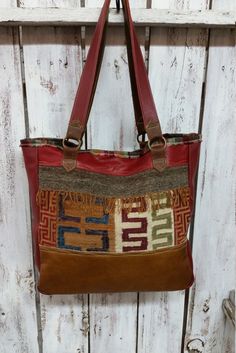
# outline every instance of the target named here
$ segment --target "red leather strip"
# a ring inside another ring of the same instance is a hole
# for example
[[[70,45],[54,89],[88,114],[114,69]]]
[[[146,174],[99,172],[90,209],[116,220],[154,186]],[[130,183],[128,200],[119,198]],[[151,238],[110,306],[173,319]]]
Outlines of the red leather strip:
[[[112,175],[119,175],[121,176],[130,175],[153,168],[151,152],[147,151],[144,155],[137,158],[124,158],[116,155],[94,154],[88,151],[80,151],[77,158],[77,168],[83,169],[88,171]],[[185,143],[187,144],[171,145],[167,145],[167,166],[170,167],[179,166],[188,164],[189,152],[189,146],[192,145]],[[62,166],[63,158],[63,152],[61,149],[51,146],[40,146],[38,150],[39,165],[50,166]],[[37,149],[34,147],[23,147],[24,149]],[[197,148],[200,148],[196,142]]]
[[[88,116],[89,112],[89,108],[91,104],[91,98],[95,89],[97,70],[100,54],[102,46],[102,41],[104,36],[105,30],[105,24],[107,20],[108,12],[109,10],[110,0],[105,0],[98,22],[95,31],[91,45],[87,57],[86,63],[83,70],[80,81],[71,115],[70,122],[71,125],[75,124],[79,122],[84,126],[86,126]]]
[[[128,32],[130,36],[131,45],[133,57],[133,61],[132,65],[134,65],[135,78],[136,80],[139,99],[140,104],[145,128],[151,123],[156,123],[159,131],[159,136],[162,136],[160,124],[157,113],[152,93],[146,69],[143,58],[137,38],[132,19],[131,14],[129,3],[127,0],[122,0],[124,11],[125,19],[129,28]]]
[[[25,163],[26,168],[28,177],[30,193],[31,217],[32,240],[33,244],[33,251],[36,264],[39,270],[40,256],[38,240],[38,233],[39,213],[39,209],[36,202],[36,197],[38,190],[39,186],[38,179],[38,148],[29,147],[31,148],[26,147],[22,147]]]

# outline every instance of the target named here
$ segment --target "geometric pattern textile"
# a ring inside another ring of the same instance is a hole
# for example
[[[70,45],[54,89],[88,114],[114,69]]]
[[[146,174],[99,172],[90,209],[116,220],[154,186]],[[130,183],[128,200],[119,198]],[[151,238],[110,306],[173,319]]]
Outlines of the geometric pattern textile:
[[[61,191],[43,190],[39,189],[37,200],[40,210],[39,243],[43,245],[78,251],[91,252],[114,252],[112,253],[142,252],[156,250],[170,247],[181,244],[185,241],[190,220],[189,187],[187,186],[181,188],[140,196],[133,198],[121,198],[111,199],[90,195],[83,195],[79,193],[65,193]]]

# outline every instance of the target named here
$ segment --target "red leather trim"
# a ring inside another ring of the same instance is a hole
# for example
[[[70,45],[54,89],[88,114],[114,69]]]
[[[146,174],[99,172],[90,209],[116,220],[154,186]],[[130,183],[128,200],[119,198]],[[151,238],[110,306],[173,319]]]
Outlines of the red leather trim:
[[[24,158],[28,178],[30,193],[31,215],[31,219],[32,237],[34,256],[35,262],[39,270],[40,262],[40,256],[38,240],[38,235],[39,213],[39,209],[36,202],[36,197],[38,190],[39,186],[38,177],[38,149],[34,148],[22,147]]]
[[[74,103],[70,119],[69,125],[78,124],[78,120],[79,120],[84,129],[86,126],[90,109],[94,95],[98,73],[100,70],[99,59],[102,54],[102,42],[104,38],[105,32],[105,23],[106,25],[109,10],[110,0],[105,0],[99,19],[97,23],[90,48],[88,52],[87,59],[81,76]]]
[[[144,155],[137,158],[127,158],[111,155],[96,155],[88,151],[82,151],[78,154],[77,161],[77,168],[83,169],[88,171],[105,174],[123,176],[135,174],[153,168],[152,157],[150,151],[146,152]],[[172,167],[176,166],[187,165],[189,161],[189,146],[196,145],[196,150],[199,149],[199,143],[189,144],[185,144],[173,145],[167,146],[167,166]],[[62,166],[63,158],[63,151],[57,147],[49,146],[41,146],[37,148],[38,150],[38,161],[40,166]],[[27,149],[36,149],[36,147],[27,147]],[[195,164],[193,160],[191,164]]]

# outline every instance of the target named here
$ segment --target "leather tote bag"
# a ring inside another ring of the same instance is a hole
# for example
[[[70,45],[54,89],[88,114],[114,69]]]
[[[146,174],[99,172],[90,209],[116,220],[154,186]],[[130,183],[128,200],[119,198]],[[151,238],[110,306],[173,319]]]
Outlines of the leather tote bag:
[[[192,259],[187,234],[193,208],[195,175],[198,163],[200,142],[200,134],[163,134],[155,106],[145,66],[133,24],[128,0],[122,0],[125,22],[125,30],[134,109],[140,149],[132,152],[92,150],[82,150],[81,146],[95,92],[104,46],[110,0],[105,0],[96,28],[78,88],[65,139],[51,138],[29,138],[20,140],[29,182],[32,217],[32,231],[35,259],[39,274],[38,290],[43,294],[70,294],[75,293],[182,290],[191,286],[194,281]]]

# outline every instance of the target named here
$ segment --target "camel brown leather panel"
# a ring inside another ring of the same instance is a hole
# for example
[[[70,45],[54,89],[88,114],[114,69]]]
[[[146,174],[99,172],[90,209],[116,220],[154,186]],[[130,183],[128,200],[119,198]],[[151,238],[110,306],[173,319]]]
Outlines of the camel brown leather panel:
[[[188,241],[180,245],[166,249],[161,249],[143,254],[138,253],[120,254],[104,254],[100,253],[96,254],[83,253],[40,246],[41,264],[40,268],[39,291],[45,294],[64,294],[114,292],[151,291],[181,290],[190,287],[194,281],[192,262],[190,255]]]

